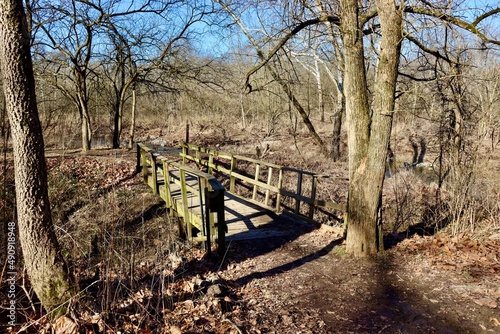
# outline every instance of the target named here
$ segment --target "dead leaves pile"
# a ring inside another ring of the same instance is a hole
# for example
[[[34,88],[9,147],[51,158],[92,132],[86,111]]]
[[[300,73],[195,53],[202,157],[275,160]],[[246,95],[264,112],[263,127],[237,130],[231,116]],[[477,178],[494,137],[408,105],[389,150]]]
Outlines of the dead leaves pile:
[[[469,275],[473,278],[488,276],[498,277],[500,274],[500,240],[491,238],[482,240],[478,240],[472,239],[470,235],[463,233],[455,237],[443,234],[439,234],[431,237],[421,237],[417,235],[411,238],[403,240],[398,246],[399,249],[414,254],[419,254],[429,258],[434,267],[445,270],[452,270],[464,274]]]
[[[94,157],[68,157],[62,158],[47,158],[47,165],[50,172],[57,175],[63,175],[74,182],[75,184],[83,187],[88,191],[97,191],[115,186],[121,183],[131,184],[135,181],[131,180],[135,172],[133,164],[130,162],[120,160],[98,159]]]
[[[500,303],[500,239],[493,236],[481,240],[473,239],[471,235],[463,233],[456,236],[442,234],[426,237],[415,236],[401,242],[398,246],[398,252],[421,256],[428,266],[434,270],[449,274],[445,284],[449,292],[454,291],[456,295],[469,300],[479,306],[492,310],[497,310]],[[489,325],[495,328],[500,327],[499,317],[489,317]],[[481,328],[486,329],[485,324],[480,324]]]

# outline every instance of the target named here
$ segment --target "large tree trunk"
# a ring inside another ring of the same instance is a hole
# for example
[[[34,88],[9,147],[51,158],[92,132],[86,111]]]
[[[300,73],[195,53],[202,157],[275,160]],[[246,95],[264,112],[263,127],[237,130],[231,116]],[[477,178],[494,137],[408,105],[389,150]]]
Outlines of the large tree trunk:
[[[349,187],[348,210],[347,252],[352,253],[357,256],[366,256],[383,250],[380,209],[387,148],[389,143],[394,109],[394,97],[400,52],[402,23],[402,15],[397,10],[393,0],[377,0],[377,7],[380,20],[382,33],[374,95],[373,108],[373,114],[371,118],[369,112],[366,80],[364,68],[362,29],[358,25],[358,13],[357,0],[343,0],[342,24],[345,52],[345,87],[348,129],[349,159],[349,170],[350,182]]]
[[[44,145],[41,126],[38,115],[35,93],[35,84],[30,52],[30,38],[27,27],[22,1],[18,0],[6,0],[0,2],[0,59],[6,105],[12,132],[19,238],[23,251],[24,261],[33,289],[47,311],[52,311],[70,299],[74,288],[53,229],[47,187],[47,173],[44,155]],[[64,308],[59,308],[53,315],[57,316],[64,312]]]

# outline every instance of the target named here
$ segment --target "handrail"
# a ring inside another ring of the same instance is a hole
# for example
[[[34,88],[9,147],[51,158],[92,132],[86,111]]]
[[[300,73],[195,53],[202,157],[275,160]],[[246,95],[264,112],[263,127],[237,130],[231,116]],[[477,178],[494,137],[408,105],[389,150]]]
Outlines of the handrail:
[[[207,250],[210,255],[212,238],[217,232],[218,252],[222,256],[225,251],[225,234],[227,230],[224,215],[224,193],[225,189],[215,177],[211,175],[179,163],[169,160],[152,149],[141,143],[137,143],[137,164],[136,169],[138,173],[142,172],[144,182],[150,186],[155,194],[159,195],[165,202],[171,213],[176,213],[185,222],[187,238],[204,242]],[[200,231],[202,237],[193,237],[193,230],[192,226]],[[192,203],[198,203],[194,208]],[[191,200],[191,207],[188,205]]]
[[[206,168],[208,173],[216,171],[229,178],[229,192],[237,195],[235,191],[235,186],[237,181],[243,181],[251,185],[251,198],[246,199],[259,205],[277,212],[280,212],[285,205],[282,200],[282,197],[288,197],[294,199],[295,205],[289,209],[292,214],[311,220],[313,219],[315,209],[322,207],[340,211],[346,212],[346,205],[328,201],[317,199],[317,190],[318,180],[326,176],[311,172],[283,166],[242,156],[222,152],[206,148],[190,143],[180,142],[179,145],[183,151],[180,154],[184,163],[191,161]],[[285,173],[296,175],[296,186],[293,190],[285,189],[284,184]],[[240,162],[253,164],[255,172],[251,175],[243,175],[244,171],[239,171],[237,167]],[[306,214],[301,213],[301,205],[303,202],[310,206]],[[270,205],[271,192],[275,197],[275,205]],[[308,179],[307,185],[309,186],[307,195],[305,194],[305,180]],[[263,190],[265,192],[259,196],[259,190]],[[221,159],[228,160],[222,164]]]

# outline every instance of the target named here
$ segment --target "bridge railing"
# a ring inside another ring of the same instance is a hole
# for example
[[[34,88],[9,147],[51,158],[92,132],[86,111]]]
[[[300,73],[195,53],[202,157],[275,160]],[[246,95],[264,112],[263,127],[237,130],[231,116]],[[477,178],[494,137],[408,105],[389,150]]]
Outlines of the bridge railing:
[[[323,200],[317,198],[317,191],[318,181],[325,176],[302,170],[282,166],[239,155],[235,155],[214,150],[188,143],[182,142],[178,145],[182,148],[181,156],[184,163],[191,161],[207,169],[207,173],[211,174],[215,171],[222,174],[228,181],[227,189],[232,193],[241,196],[241,192],[237,193],[235,186],[239,185],[246,189],[245,199],[277,212],[285,211],[289,214],[296,215],[301,219],[313,220],[316,208],[327,208],[343,212],[346,212],[346,205]]]
[[[225,234],[227,230],[224,215],[224,193],[225,189],[214,176],[189,167],[185,165],[169,160],[152,149],[141,143],[137,143],[137,172],[142,173],[144,182],[152,188],[153,192],[161,197],[165,202],[171,213],[179,216],[186,226],[180,226],[180,233],[184,228],[187,239],[205,243],[207,251],[211,252],[211,242],[216,238],[218,243],[218,252],[222,255],[225,251]],[[199,236],[193,236],[193,226],[198,232]]]

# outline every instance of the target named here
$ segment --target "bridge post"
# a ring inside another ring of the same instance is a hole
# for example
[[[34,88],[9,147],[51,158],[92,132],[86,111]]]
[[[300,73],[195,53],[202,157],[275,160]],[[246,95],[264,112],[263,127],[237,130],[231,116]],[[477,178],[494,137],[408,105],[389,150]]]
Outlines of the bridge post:
[[[213,163],[213,155],[210,151],[209,156],[208,164],[208,168],[207,170],[208,174],[212,174],[213,168],[212,169]]]
[[[300,206],[301,200],[300,202],[300,197],[302,194],[302,182],[303,174],[300,172],[298,172],[297,189],[297,196],[295,206],[295,213],[298,214],[300,213]]]
[[[211,233],[213,227],[217,228],[217,251],[219,256],[222,257],[224,256],[226,250],[225,243],[225,235],[228,231],[227,226],[225,219],[224,195],[225,191],[223,187],[215,191],[208,191],[208,187],[205,188],[206,200],[206,213],[207,239],[211,238]],[[216,213],[217,217],[217,225],[214,221],[213,213]]]
[[[164,188],[165,197],[164,199],[167,205],[168,210],[170,215],[173,213],[173,202],[171,196],[170,186],[169,171],[169,163],[165,158],[163,161],[163,168]]]
[[[268,172],[267,185],[270,186],[272,181],[272,177],[273,169],[272,167],[268,167]],[[268,189],[266,189],[265,195],[265,199],[264,203],[267,207],[268,205],[270,194],[270,190]]]
[[[155,195],[158,195],[159,193],[159,188],[157,174],[157,165],[155,153],[154,151],[150,151],[151,159],[151,167],[152,171],[151,176],[152,182],[151,186]]]
[[[136,144],[136,173],[139,173],[141,170],[141,149],[140,144],[138,141]]]
[[[257,163],[256,166],[255,171],[255,175],[254,180],[257,182],[259,182],[260,168],[261,167],[259,163]],[[258,191],[258,187],[256,183],[255,183],[253,187],[253,191],[252,198],[254,200],[256,200]]]
[[[279,169],[278,182],[278,187],[276,203],[276,212],[279,212],[281,207],[281,194],[283,183],[283,169],[281,168]]]
[[[312,178],[311,194],[311,198],[312,202],[310,203],[309,212],[309,218],[312,219],[313,219],[314,215],[315,204],[316,198],[316,193],[318,180],[317,175],[313,175]]]
[[[233,174],[234,171],[236,167],[236,158],[232,155],[231,154],[230,172],[230,185],[229,190],[231,193],[235,193],[235,177]]]
[[[205,235],[207,240],[205,244],[205,248],[207,251],[208,256],[211,256],[211,230],[213,221],[211,211],[211,202],[209,190],[207,184],[204,184],[205,206]]]
[[[189,152],[188,149],[187,145],[188,145],[187,143],[183,143],[181,144],[182,148],[183,164],[186,165],[187,160],[187,156]]]
[[[184,169],[180,169],[179,174],[180,172],[180,179],[181,187],[180,185],[182,204],[184,211],[183,215],[186,228],[186,233],[188,240],[192,240],[192,230],[189,211],[188,201],[187,196],[188,196],[187,192],[186,177],[186,173]]]
[[[224,195],[224,190],[222,189],[217,192],[216,201],[217,223],[218,245],[218,255],[222,258],[225,254],[226,250],[226,246],[225,235],[228,231],[227,229],[227,225],[225,221]]]
[[[147,162],[146,151],[141,148],[141,160],[142,164],[141,171],[142,169],[143,179],[144,183],[148,184],[148,169]]]

